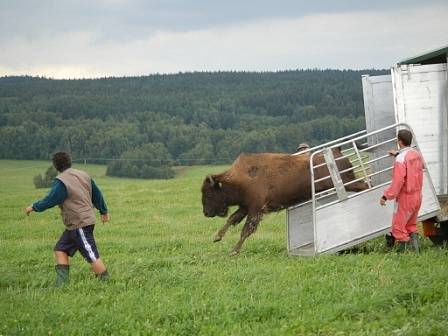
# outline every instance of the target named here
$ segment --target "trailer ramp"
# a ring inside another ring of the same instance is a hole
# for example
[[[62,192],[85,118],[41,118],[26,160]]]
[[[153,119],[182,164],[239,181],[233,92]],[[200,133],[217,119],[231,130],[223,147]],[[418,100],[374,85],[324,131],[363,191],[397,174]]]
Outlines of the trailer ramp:
[[[380,206],[379,201],[385,190],[391,182],[393,159],[387,152],[390,148],[396,148],[396,134],[399,129],[413,130],[406,124],[401,123],[389,126],[370,133],[360,132],[313,148],[306,152],[302,152],[294,155],[309,155],[310,161],[312,196],[311,200],[288,208],[286,213],[288,253],[292,255],[312,256],[323,253],[334,253],[380,236],[390,231],[391,223],[394,207],[394,202],[388,201],[384,207]],[[440,206],[430,177],[425,164],[423,190],[423,199],[418,220],[423,220],[437,216],[440,212]],[[342,183],[341,174],[348,170],[339,171],[335,162],[343,158],[347,158],[351,161],[356,177],[354,181]],[[347,192],[347,185],[359,181],[364,181],[369,185],[369,189],[357,193]],[[326,179],[331,179],[333,187],[326,190],[316,190],[316,185]],[[315,170],[325,165],[329,172],[328,176],[315,178]],[[335,158],[332,153],[332,149],[342,147],[343,156]],[[314,164],[316,155],[323,155],[326,162],[319,164]],[[419,150],[417,140],[414,135],[413,146]],[[360,143],[366,144],[362,149],[358,149]],[[380,142],[374,141],[382,138]]]

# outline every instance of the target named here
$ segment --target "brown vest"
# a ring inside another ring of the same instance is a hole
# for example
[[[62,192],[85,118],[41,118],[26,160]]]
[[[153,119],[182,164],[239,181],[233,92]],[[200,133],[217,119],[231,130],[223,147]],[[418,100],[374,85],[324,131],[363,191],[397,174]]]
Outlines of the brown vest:
[[[68,230],[72,230],[90,225],[95,224],[95,214],[92,202],[92,192],[91,179],[88,174],[82,171],[70,168],[61,173],[56,178],[63,182],[67,190],[68,196],[61,206],[61,214],[63,222]]]

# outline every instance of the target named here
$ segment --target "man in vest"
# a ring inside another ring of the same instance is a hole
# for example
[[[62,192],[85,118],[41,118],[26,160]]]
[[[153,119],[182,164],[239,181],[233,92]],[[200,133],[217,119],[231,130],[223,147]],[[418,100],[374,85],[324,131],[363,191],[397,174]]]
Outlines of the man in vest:
[[[58,152],[52,157],[53,165],[60,174],[56,178],[51,189],[45,198],[32,204],[24,209],[27,215],[34,211],[41,212],[56,205],[60,206],[62,220],[66,228],[54,248],[54,252],[56,259],[56,286],[59,287],[69,282],[69,258],[79,251],[85,259],[90,264],[93,271],[101,280],[107,280],[109,276],[106,267],[100,258],[93,235],[95,220],[94,207],[99,210],[102,222],[107,222],[109,218],[107,207],[100,190],[87,173],[71,168],[72,164],[70,154],[63,152]]]
[[[393,176],[391,185],[385,191],[380,201],[380,205],[384,206],[387,200],[395,199],[395,207],[392,222],[392,236],[386,238],[390,248],[394,241],[398,251],[404,251],[410,243],[415,252],[419,252],[419,247],[416,223],[418,214],[422,200],[423,170],[424,165],[420,153],[410,147],[412,140],[412,133],[408,130],[399,130],[397,137],[397,141],[400,148],[398,152],[394,150],[389,151],[390,154],[396,157],[393,168]]]

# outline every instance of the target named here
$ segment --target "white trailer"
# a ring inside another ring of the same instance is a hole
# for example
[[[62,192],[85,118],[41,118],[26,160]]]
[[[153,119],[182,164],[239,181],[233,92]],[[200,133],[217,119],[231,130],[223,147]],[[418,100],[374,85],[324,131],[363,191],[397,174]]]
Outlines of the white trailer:
[[[402,128],[409,128],[414,134],[414,146],[421,152],[425,161],[423,201],[418,220],[424,222],[425,234],[435,243],[446,243],[448,239],[448,116],[447,62],[448,46],[398,63],[391,70],[391,75],[375,76],[362,76],[366,124],[366,131],[354,134],[294,155],[310,155],[310,170],[312,174],[317,167],[313,165],[313,157],[320,153],[324,155],[329,174],[326,178],[331,178],[334,188],[323,191],[316,191],[314,187],[319,180],[312,179],[312,200],[290,207],[287,211],[287,242],[289,255],[312,255],[335,252],[342,250],[384,234],[390,231],[393,208],[391,202],[384,210],[378,205],[379,199],[390,182],[393,159],[387,155],[387,150],[393,147],[397,131]],[[347,194],[331,150],[340,146],[345,147],[345,157],[350,157],[359,178],[369,184],[369,190],[354,194]],[[359,150],[356,145],[361,141],[367,144],[364,149]]]
[[[448,84],[448,73],[447,68],[448,46],[397,63],[391,70],[391,75],[379,76],[364,76],[362,77],[367,132],[371,132],[375,130],[397,122],[407,123],[411,126],[418,140],[420,149],[427,164],[429,173],[434,185],[442,210],[441,214],[430,221],[424,223],[425,235],[429,236],[434,243],[442,243],[448,241]]]

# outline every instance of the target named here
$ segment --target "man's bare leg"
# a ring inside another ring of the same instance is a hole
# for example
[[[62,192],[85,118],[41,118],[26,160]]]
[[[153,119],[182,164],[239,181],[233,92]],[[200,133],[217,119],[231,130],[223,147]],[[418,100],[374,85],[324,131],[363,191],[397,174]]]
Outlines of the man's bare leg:
[[[92,270],[96,275],[98,277],[102,280],[106,280],[109,278],[109,274],[105,265],[101,259],[99,258],[97,259],[91,263],[91,268]]]
[[[69,265],[69,259],[68,254],[62,251],[54,251],[54,253],[56,260],[57,265]]]
[[[101,259],[99,258],[91,263],[91,268],[93,272],[97,275],[99,275],[103,273],[107,270],[105,265]]]

